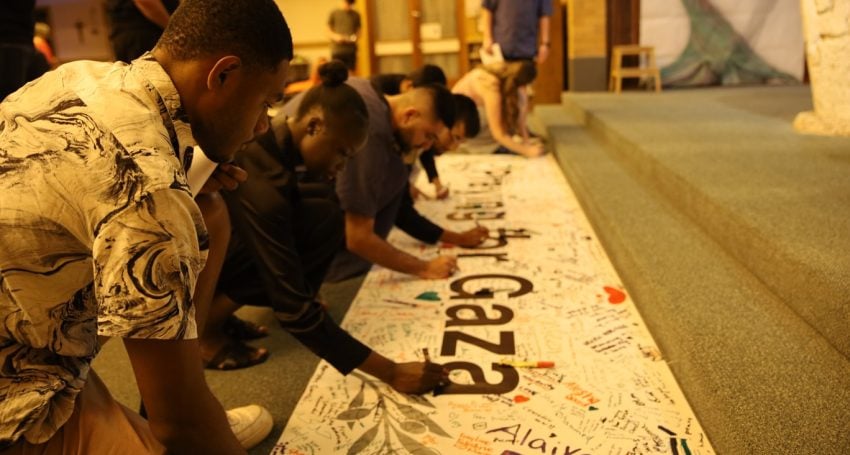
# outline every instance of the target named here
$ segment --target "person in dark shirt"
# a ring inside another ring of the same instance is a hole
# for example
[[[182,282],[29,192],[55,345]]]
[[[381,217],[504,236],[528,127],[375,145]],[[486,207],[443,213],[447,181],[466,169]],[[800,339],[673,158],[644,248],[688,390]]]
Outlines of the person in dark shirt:
[[[529,60],[541,64],[547,59],[549,52],[549,39],[550,17],[552,13],[552,0],[482,0],[482,11],[483,34],[482,51],[490,53],[493,44],[499,44],[505,61]]]
[[[0,2],[0,101],[13,92],[17,90],[28,82],[37,78],[51,68],[44,56],[35,49],[33,42],[35,22],[34,18],[35,0],[5,0]]]
[[[368,110],[363,100],[354,89],[343,83],[347,77],[347,69],[342,62],[333,61],[320,68],[321,84],[307,92],[294,115],[281,114],[272,119],[271,129],[244,149],[235,163],[248,172],[249,178],[235,191],[225,195],[234,228],[231,243],[219,281],[218,293],[205,329],[202,350],[221,354],[212,361],[214,367],[248,366],[264,359],[238,340],[227,337],[223,330],[228,319],[241,304],[264,305],[272,307],[281,326],[307,347],[345,375],[356,368],[383,380],[402,393],[421,393],[431,389],[445,379],[441,366],[430,362],[395,363],[372,350],[343,330],[333,321],[316,298],[325,273],[336,252],[343,244],[343,215],[335,201],[302,191],[299,177],[306,171],[334,176],[366,141],[369,122]]]
[[[169,20],[170,15],[176,10],[180,0],[106,0],[106,10],[111,29],[109,37],[116,59],[128,63],[137,58],[155,46]]]
[[[395,223],[404,192],[408,190],[408,171],[404,162],[404,156],[414,151],[430,148],[440,136],[447,133],[455,121],[455,115],[453,98],[446,88],[438,85],[428,85],[413,89],[401,95],[387,96],[378,93],[368,80],[351,77],[348,82],[364,98],[370,111],[370,127],[369,138],[364,149],[351,159],[345,169],[338,176],[335,187],[341,208],[345,211],[346,248],[338,253],[327,274],[326,281],[336,282],[366,273],[373,263],[400,272],[428,279],[440,279],[449,277],[457,271],[455,257],[442,255],[430,260],[424,260],[400,250],[385,240]],[[479,244],[488,235],[479,228],[457,234],[462,236],[465,244]],[[284,111],[297,110],[302,98],[296,97],[284,107]]]
[[[330,13],[328,20],[328,35],[331,40],[331,58],[342,61],[352,72],[356,69],[357,53],[357,40],[359,36],[361,25],[361,19],[359,13],[353,9],[354,0],[344,0],[341,6]]]
[[[439,66],[431,64],[426,64],[419,68],[407,74],[396,73],[378,74],[371,76],[370,81],[376,89],[385,95],[397,95],[407,91],[412,88],[430,84],[447,85],[447,79],[444,72]]]
[[[413,88],[429,84],[447,85],[447,80],[444,72],[438,65],[426,64],[408,74],[378,74],[371,77],[370,81],[377,91],[386,95],[397,95],[408,91]],[[429,182],[434,185],[437,198],[443,199],[449,196],[448,188],[443,186],[440,180],[435,161],[435,151],[433,147],[430,149],[422,152],[419,157],[419,161],[428,176]],[[414,199],[422,193],[414,186],[410,186],[410,190]]]
[[[414,186],[409,182],[411,189],[405,191],[396,219],[396,226],[413,237],[425,243],[433,244],[439,241],[466,246],[473,246],[479,244],[481,240],[473,236],[478,235],[486,236],[490,234],[485,227],[478,227],[474,230],[461,233],[445,230],[420,214],[415,208],[414,203],[415,192],[411,190]],[[456,117],[455,123],[451,130],[440,136],[432,148],[423,153],[430,152],[432,165],[422,167],[436,169],[433,160],[434,155],[450,150],[455,150],[467,138],[475,137],[479,133],[480,127],[480,121],[476,105],[472,100],[464,95],[454,94],[453,98],[455,103]]]

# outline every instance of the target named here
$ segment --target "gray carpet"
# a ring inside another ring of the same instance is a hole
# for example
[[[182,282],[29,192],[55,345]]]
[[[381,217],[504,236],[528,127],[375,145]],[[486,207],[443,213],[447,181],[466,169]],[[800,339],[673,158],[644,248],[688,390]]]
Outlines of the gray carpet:
[[[850,139],[800,136],[790,128],[795,113],[811,108],[809,89],[797,86],[678,91],[659,94],[566,94],[564,106],[541,106],[536,113],[548,131],[553,150],[587,214],[716,450],[721,454],[850,454],[850,363],[846,357],[850,236],[846,236],[850,214]]]
[[[207,380],[213,392],[226,409],[251,404],[264,405],[273,415],[275,426],[268,438],[248,453],[255,455],[267,455],[273,448],[318,363],[318,358],[282,330],[277,327],[270,309],[254,307],[243,307],[237,314],[246,319],[266,325],[271,329],[269,336],[253,343],[270,349],[271,356],[265,363],[248,369],[229,371],[207,371]],[[113,394],[116,399],[132,409],[139,409],[139,395],[127,355],[121,342],[113,340],[107,343],[94,362],[94,368]],[[322,289],[321,294],[329,306],[330,314],[339,322],[348,309],[362,282],[361,277],[334,284],[326,284]]]

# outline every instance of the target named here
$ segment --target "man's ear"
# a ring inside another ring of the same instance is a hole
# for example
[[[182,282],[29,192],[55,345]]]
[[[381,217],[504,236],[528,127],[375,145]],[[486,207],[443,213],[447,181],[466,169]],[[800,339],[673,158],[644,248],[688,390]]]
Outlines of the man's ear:
[[[316,135],[320,133],[324,127],[324,123],[322,118],[318,116],[313,116],[308,120],[307,129],[307,133],[311,135]]]
[[[210,90],[218,90],[227,82],[234,72],[242,67],[241,59],[236,56],[230,55],[221,58],[215,62],[208,75],[207,82],[207,88]]]
[[[420,113],[416,107],[408,107],[403,110],[403,120],[405,124],[413,120],[418,117]]]

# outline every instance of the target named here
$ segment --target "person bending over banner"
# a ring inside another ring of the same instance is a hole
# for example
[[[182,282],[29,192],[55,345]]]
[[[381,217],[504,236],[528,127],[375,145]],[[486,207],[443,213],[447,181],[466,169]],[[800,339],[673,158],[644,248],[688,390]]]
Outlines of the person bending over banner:
[[[292,51],[292,37],[280,10],[272,0],[184,0],[154,50],[129,64],[73,61],[10,94],[0,105],[0,272],[0,364],[0,454],[37,453],[89,454],[113,452],[119,446],[122,453],[245,453],[229,424],[227,416],[205,382],[197,339],[195,285],[206,259],[209,240],[201,213],[188,186],[185,171],[196,142],[216,162],[228,162],[242,144],[267,128],[266,107],[282,97],[282,89]],[[123,339],[149,417],[148,421],[116,402],[90,366],[106,336]]]
[[[234,318],[233,313],[242,304],[271,306],[281,326],[307,347],[345,375],[356,368],[383,380],[402,393],[424,393],[446,379],[441,366],[430,362],[396,363],[373,351],[340,328],[317,300],[317,294],[330,262],[343,243],[343,216],[337,204],[330,199],[299,190],[299,176],[305,172],[335,175],[366,141],[369,124],[369,112],[363,100],[354,89],[344,83],[349,71],[340,61],[333,61],[320,68],[322,83],[306,92],[294,116],[280,114],[272,119],[272,128],[243,151],[235,162],[248,172],[250,178],[235,191],[225,195],[235,228],[202,344],[210,368],[227,369],[249,366],[265,360],[267,352],[250,347],[225,332],[226,324],[247,324]]]

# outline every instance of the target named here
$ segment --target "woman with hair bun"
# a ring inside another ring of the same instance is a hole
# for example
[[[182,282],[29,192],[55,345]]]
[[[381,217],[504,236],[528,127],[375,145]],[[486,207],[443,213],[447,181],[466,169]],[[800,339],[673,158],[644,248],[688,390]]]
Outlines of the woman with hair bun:
[[[474,153],[492,153],[503,148],[511,152],[528,157],[541,156],[546,151],[539,140],[529,138],[526,122],[527,99],[524,87],[533,82],[537,73],[533,62],[521,60],[517,61],[497,63],[476,68],[465,75],[453,86],[452,92],[465,95],[473,99],[478,107],[481,120],[481,132],[467,142],[464,147]]]
[[[312,350],[314,343],[328,336],[335,340],[344,334],[324,312],[316,297],[330,261],[343,243],[343,217],[338,205],[330,199],[303,194],[298,184],[305,172],[332,176],[343,167],[347,159],[365,143],[369,121],[366,107],[359,93],[344,83],[348,76],[348,69],[338,60],[321,65],[319,72],[321,82],[306,92],[301,108],[292,118],[282,114],[270,119],[270,129],[247,145],[234,162],[250,176],[237,190],[224,195],[234,229],[212,307],[201,341],[202,353],[207,368],[224,370],[248,367],[265,361],[268,355],[267,349],[250,347],[243,341],[267,335],[266,329],[235,317],[232,313],[244,304],[271,306],[285,327]]]

